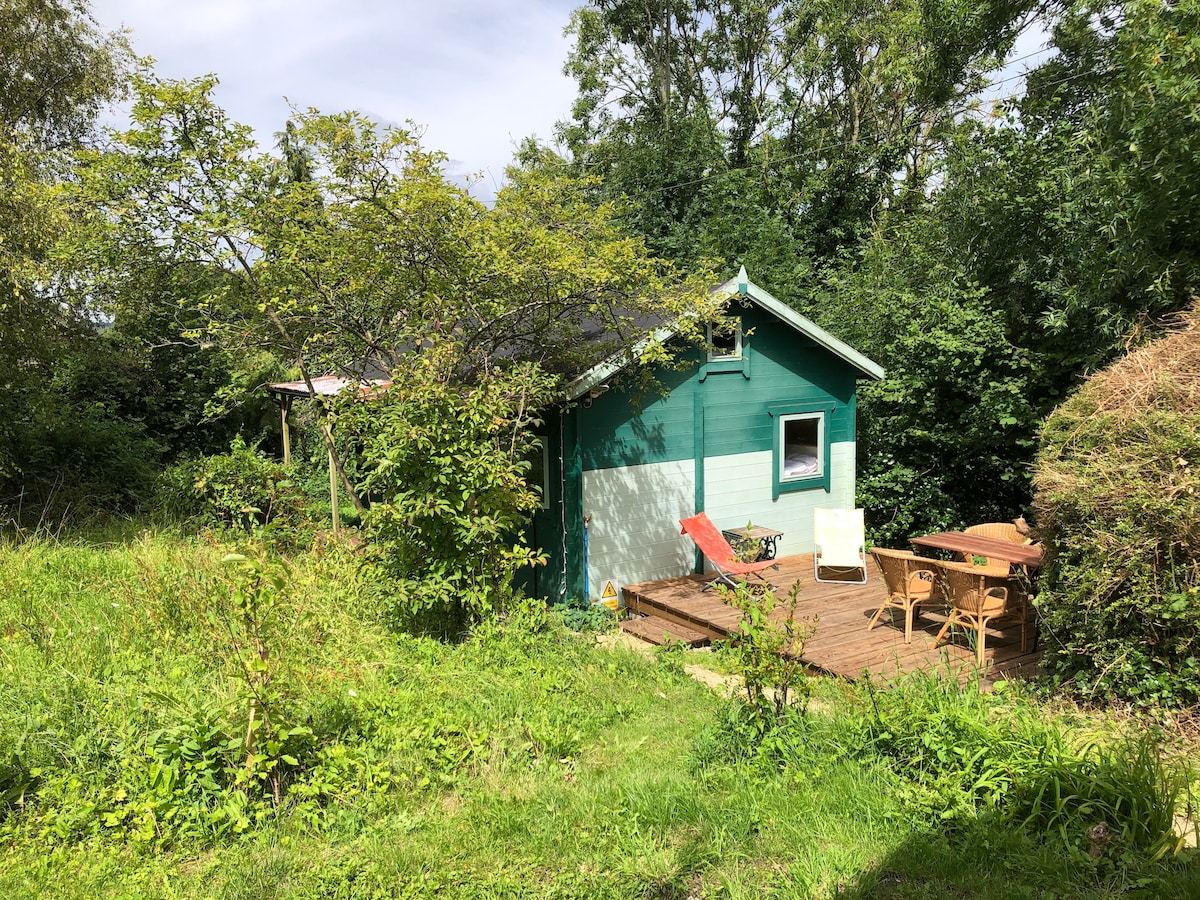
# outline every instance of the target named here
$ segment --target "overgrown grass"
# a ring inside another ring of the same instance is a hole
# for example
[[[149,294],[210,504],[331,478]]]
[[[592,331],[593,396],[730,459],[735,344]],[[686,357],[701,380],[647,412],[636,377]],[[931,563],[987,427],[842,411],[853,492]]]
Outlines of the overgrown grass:
[[[0,550],[0,895],[7,897],[653,897],[657,898],[1039,896],[1192,896],[1200,875],[1194,856],[1162,843],[1163,798],[1179,787],[1153,742],[1129,741],[1102,720],[1065,719],[1015,690],[987,696],[926,678],[887,692],[818,681],[808,714],[786,716],[778,730],[748,733],[742,710],[684,675],[678,659],[604,647],[533,605],[455,644],[393,634],[370,606],[353,557],[336,548],[293,558],[284,596],[262,623],[276,722],[299,732],[291,749],[260,746],[246,762],[247,689],[228,627],[231,595],[245,581],[220,559],[233,548],[217,541],[150,534],[107,544],[30,543]],[[257,772],[265,759],[276,761],[280,799]],[[1096,856],[1090,833],[1099,811],[1110,835]]]

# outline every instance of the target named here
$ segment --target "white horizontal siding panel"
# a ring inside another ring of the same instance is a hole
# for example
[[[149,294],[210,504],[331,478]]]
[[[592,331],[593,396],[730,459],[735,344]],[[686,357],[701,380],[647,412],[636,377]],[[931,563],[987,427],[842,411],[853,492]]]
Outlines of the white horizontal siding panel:
[[[830,444],[831,467],[830,500],[829,508],[854,508],[856,494],[855,489],[856,463],[856,442],[839,442]]]
[[[800,552],[786,549],[797,540],[795,533],[799,525],[791,516],[790,503],[781,505],[772,499],[772,476],[773,454],[770,450],[706,458],[704,462],[704,506],[709,517],[719,529],[741,527],[751,523],[783,531],[784,535],[779,545],[779,553]]]
[[[768,451],[705,458],[704,464],[704,488],[705,510],[719,529],[744,527],[749,522],[784,532],[778,544],[779,556],[814,552],[813,532],[813,510],[817,508],[853,508],[854,496],[856,446],[854,442],[837,442],[830,446],[830,493],[820,488],[782,493],[773,500],[773,453]]]
[[[589,529],[588,581],[591,598],[597,598],[604,579],[614,579],[619,586],[684,575],[694,571],[694,550],[691,541],[680,533],[679,520],[693,514],[695,502],[695,463],[690,460],[587,471],[583,473],[583,515],[592,517]]]

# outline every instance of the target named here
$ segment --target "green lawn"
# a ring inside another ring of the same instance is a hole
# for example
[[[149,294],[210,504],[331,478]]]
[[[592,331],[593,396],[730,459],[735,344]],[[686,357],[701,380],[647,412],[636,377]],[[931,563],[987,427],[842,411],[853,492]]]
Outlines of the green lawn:
[[[988,697],[927,680],[885,693],[822,680],[807,711],[757,739],[734,705],[684,674],[679,653],[649,656],[567,631],[558,617],[529,606],[455,644],[392,633],[385,624],[386,592],[362,580],[351,554],[331,550],[296,557],[251,629],[230,595],[253,580],[220,559],[233,548],[215,540],[151,534],[104,543],[33,543],[0,549],[0,897],[648,897],[1195,897],[1200,871],[1195,853],[1166,851],[1160,859],[1120,835],[1095,851],[1078,811],[1016,827],[1011,815],[1053,760],[1073,765],[1088,737],[1119,745],[1116,721],[1058,709],[1013,690]],[[266,700],[271,724],[256,731],[254,758],[245,752],[252,686]],[[268,651],[258,672],[241,668],[262,646]]]

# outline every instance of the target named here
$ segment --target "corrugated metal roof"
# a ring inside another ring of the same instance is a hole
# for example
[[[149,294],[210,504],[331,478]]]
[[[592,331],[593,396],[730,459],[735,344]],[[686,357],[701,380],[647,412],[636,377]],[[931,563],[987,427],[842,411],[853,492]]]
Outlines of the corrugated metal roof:
[[[351,379],[331,374],[311,378],[312,388],[316,395],[330,397],[335,396],[348,389],[356,389],[360,395],[367,395],[390,385],[390,379]],[[268,385],[269,391],[285,396],[308,398],[310,393],[307,383],[303,380],[294,382],[273,383]]]

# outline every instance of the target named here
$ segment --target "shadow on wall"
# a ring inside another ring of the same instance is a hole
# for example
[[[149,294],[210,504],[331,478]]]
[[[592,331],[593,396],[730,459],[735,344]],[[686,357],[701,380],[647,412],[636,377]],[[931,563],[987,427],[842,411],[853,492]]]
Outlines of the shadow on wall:
[[[604,578],[615,578],[620,585],[685,575],[694,571],[695,555],[691,541],[681,534],[679,520],[694,514],[695,482],[694,461],[687,460],[584,472],[584,515],[591,515],[588,578],[593,590]]]
[[[634,420],[631,429],[633,433],[633,438],[620,438],[610,437],[605,440],[603,457],[597,461],[606,466],[638,467],[647,464],[647,460],[660,459],[666,455],[667,443],[664,425],[660,422],[647,424],[641,420]]]
[[[634,418],[632,425],[632,429],[638,443],[634,446],[638,448],[640,459],[660,457],[666,454],[665,428],[660,421],[649,426],[642,418]],[[623,456],[627,464],[634,464],[632,453],[623,447]],[[627,445],[629,442],[621,442]]]
[[[690,391],[680,389],[689,377],[685,371],[658,372],[657,383],[650,387],[637,384],[631,389],[621,383],[601,395],[590,405],[578,410],[580,434],[583,442],[585,466],[635,465],[667,457],[671,444],[684,441],[690,450],[693,426],[693,402]]]

